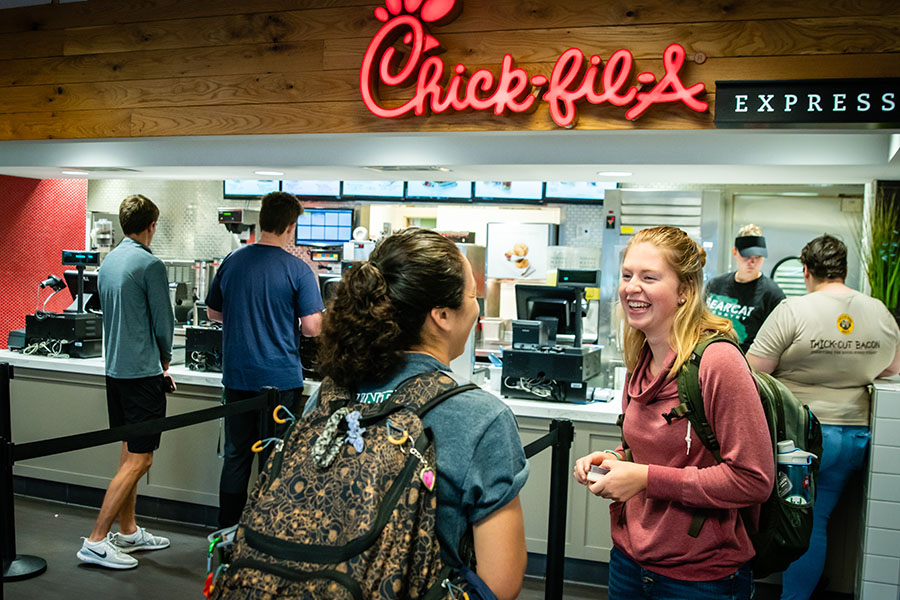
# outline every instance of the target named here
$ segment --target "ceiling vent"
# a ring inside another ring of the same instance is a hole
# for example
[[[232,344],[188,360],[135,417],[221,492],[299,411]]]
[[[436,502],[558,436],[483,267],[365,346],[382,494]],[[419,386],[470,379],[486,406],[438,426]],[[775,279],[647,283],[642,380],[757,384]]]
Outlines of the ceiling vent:
[[[387,165],[383,166],[367,166],[363,168],[374,171],[387,173],[402,172],[451,172],[450,168],[432,165],[410,165],[406,166],[394,165]]]
[[[117,167],[86,167],[81,166],[77,167],[62,167],[63,169],[67,169],[90,172],[102,173],[115,172],[140,172],[140,170],[136,169]]]

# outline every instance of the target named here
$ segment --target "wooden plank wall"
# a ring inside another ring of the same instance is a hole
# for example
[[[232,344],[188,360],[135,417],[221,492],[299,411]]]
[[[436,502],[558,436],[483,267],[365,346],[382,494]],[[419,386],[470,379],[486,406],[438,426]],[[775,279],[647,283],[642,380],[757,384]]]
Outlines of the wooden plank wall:
[[[214,135],[556,129],[545,103],[531,114],[497,116],[481,112],[387,120],[370,115],[359,97],[358,72],[364,49],[381,24],[372,14],[379,2],[360,0],[89,0],[82,2],[0,10],[0,140]],[[447,50],[444,63],[496,70],[507,51],[531,74],[548,74],[559,55],[571,46],[605,58],[621,47],[635,54],[635,70],[663,74],[662,52],[671,41],[683,44],[690,58],[701,52],[707,59],[701,64],[687,61],[681,75],[687,86],[702,80],[710,90],[705,99],[714,105],[716,80],[900,76],[900,2],[893,0],[732,0],[466,0],[461,15],[451,23],[431,30]],[[680,105],[655,107],[634,123],[627,121],[618,107],[583,105],[577,129],[694,129],[714,127],[712,111],[700,115]]]

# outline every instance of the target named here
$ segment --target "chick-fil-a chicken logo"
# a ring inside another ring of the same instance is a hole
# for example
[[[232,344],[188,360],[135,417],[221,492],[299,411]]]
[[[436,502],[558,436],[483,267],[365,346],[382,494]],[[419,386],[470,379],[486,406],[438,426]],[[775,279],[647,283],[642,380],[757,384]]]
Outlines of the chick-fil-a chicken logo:
[[[708,103],[697,99],[706,86],[700,82],[686,89],[678,75],[686,56],[684,48],[675,42],[665,49],[663,59],[665,73],[657,82],[654,73],[642,72],[635,77],[642,87],[656,83],[647,92],[630,85],[634,57],[627,49],[621,49],[613,53],[604,66],[599,56],[593,55],[586,61],[581,49],[569,48],[557,59],[549,78],[540,74],[531,76],[523,69],[516,67],[512,55],[504,54],[498,77],[486,69],[479,69],[467,77],[467,68],[460,63],[454,66],[452,75],[445,79],[445,64],[435,53],[441,49],[438,40],[427,32],[423,24],[441,25],[453,20],[461,10],[461,0],[385,0],[385,6],[375,8],[375,18],[384,23],[366,48],[360,72],[360,87],[364,104],[375,116],[393,118],[411,114],[421,116],[429,111],[440,114],[451,110],[491,110],[496,114],[530,112],[543,99],[548,105],[553,122],[562,127],[573,127],[577,116],[576,103],[583,101],[593,104],[607,103],[621,107],[630,106],[624,114],[628,120],[636,119],[655,103],[681,102],[696,112],[707,111]],[[388,107],[381,104],[378,93],[381,86],[398,87],[414,82],[414,96],[400,106]],[[401,39],[406,48],[406,60],[394,45]]]

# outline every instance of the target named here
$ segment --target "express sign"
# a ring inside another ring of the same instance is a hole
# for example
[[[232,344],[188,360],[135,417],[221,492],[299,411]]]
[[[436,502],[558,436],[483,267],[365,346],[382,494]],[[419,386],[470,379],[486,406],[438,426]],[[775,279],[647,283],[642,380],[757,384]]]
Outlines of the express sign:
[[[872,125],[880,127],[896,127],[900,122],[900,78],[858,78],[850,79],[756,81],[716,81],[716,127],[819,127]]]
[[[709,104],[696,98],[706,90],[702,82],[686,88],[678,74],[685,60],[685,50],[680,44],[671,44],[664,51],[663,60],[665,72],[657,83],[654,73],[642,72],[635,75],[642,88],[654,84],[647,92],[629,84],[632,78],[633,56],[626,48],[614,52],[604,66],[599,56],[593,55],[586,61],[580,49],[570,48],[558,58],[549,77],[529,74],[523,69],[516,67],[512,55],[504,54],[498,77],[485,68],[468,75],[464,64],[455,64],[449,77],[445,77],[445,63],[434,53],[441,48],[438,40],[425,31],[424,23],[441,24],[451,21],[458,13],[457,0],[385,0],[385,7],[375,8],[375,18],[384,23],[366,48],[360,72],[360,87],[364,104],[375,115],[385,118],[463,110],[490,111],[497,115],[530,112],[541,101],[547,102],[553,122],[562,127],[573,127],[577,117],[576,103],[582,101],[592,104],[607,103],[626,108],[625,117],[630,120],[638,118],[653,104],[681,102],[694,111],[705,112]],[[398,106],[386,107],[381,104],[378,91],[384,87],[404,86],[415,82],[413,98]],[[394,45],[400,40],[406,46],[405,59]]]

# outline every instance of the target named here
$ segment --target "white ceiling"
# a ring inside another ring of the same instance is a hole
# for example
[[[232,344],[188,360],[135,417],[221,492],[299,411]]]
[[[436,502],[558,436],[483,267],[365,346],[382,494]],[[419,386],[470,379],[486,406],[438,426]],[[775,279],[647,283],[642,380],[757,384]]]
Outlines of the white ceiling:
[[[863,131],[810,130],[804,132],[771,130],[662,131],[588,131],[512,132],[235,136],[85,140],[0,141],[0,174],[34,178],[65,178],[63,168],[88,170],[90,179],[141,178],[207,180],[269,178],[253,175],[259,169],[284,171],[282,179],[583,180],[612,179],[599,176],[598,171],[631,171],[633,176],[611,178],[629,183],[812,184],[861,184],[877,179],[900,179],[900,129]],[[410,170],[382,174],[365,166],[401,166]],[[452,170],[445,173],[416,170],[420,166],[443,166]]]

